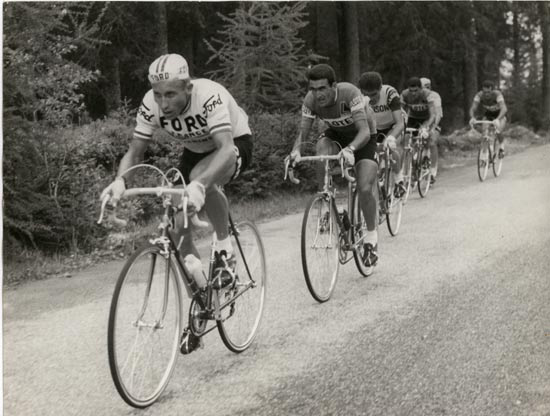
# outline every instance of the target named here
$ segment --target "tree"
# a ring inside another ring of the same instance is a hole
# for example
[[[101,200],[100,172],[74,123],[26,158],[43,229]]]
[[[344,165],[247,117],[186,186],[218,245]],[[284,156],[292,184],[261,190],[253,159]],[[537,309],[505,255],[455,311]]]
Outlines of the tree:
[[[304,42],[298,36],[298,31],[308,23],[304,21],[305,3],[278,4],[280,3],[259,2],[242,4],[236,11],[229,16],[220,15],[224,23],[224,28],[218,32],[219,38],[214,38],[211,42],[205,41],[212,54],[207,63],[216,61],[220,68],[207,73],[229,87],[237,100],[249,109],[261,109],[274,110],[295,108],[300,104],[302,97],[301,89],[309,56],[302,52]]]
[[[542,102],[543,128],[550,129],[550,4],[545,2],[538,3],[541,18],[542,40]]]
[[[101,43],[95,39],[98,31],[97,21],[89,20],[89,10],[86,4],[58,3],[16,3],[4,3],[4,43],[3,47],[4,89],[4,111],[13,111],[28,119],[44,118],[53,124],[64,124],[72,122],[73,117],[84,111],[83,96],[80,90],[83,85],[96,79],[96,74],[78,63],[78,59],[86,49],[96,47]]]

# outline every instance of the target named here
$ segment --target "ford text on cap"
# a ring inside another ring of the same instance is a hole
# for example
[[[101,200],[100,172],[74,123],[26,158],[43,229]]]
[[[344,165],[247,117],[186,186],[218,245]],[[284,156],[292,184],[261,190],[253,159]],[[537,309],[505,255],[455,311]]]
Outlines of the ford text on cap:
[[[149,78],[150,83],[154,83],[167,80],[180,79],[180,80],[189,79],[189,71],[187,62],[181,55],[175,54],[166,54],[168,55],[163,55],[158,58],[150,65],[148,78]]]

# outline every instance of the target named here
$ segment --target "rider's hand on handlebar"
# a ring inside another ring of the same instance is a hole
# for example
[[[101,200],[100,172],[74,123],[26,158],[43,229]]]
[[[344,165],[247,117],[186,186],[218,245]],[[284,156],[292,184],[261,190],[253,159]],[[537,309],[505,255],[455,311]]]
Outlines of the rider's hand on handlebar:
[[[188,196],[188,215],[191,215],[200,211],[204,205],[205,201],[205,187],[200,182],[192,181],[186,186],[185,190]]]
[[[349,147],[344,147],[339,154],[340,157],[344,159],[345,164],[348,166],[354,166],[355,162],[355,160],[354,151]]]
[[[476,121],[478,121],[473,117],[472,117],[469,122],[470,126],[472,127],[474,126]]]
[[[301,156],[301,154],[299,150],[297,148],[290,153],[289,158],[290,163],[293,167],[295,165],[297,158],[298,160]]]
[[[420,130],[419,134],[422,139],[428,139],[429,137],[429,131],[426,127],[422,127]]]
[[[116,206],[122,195],[126,189],[125,182],[122,177],[118,177],[102,191],[100,198],[102,201],[106,196],[110,195],[110,202],[113,207],[117,207]]]

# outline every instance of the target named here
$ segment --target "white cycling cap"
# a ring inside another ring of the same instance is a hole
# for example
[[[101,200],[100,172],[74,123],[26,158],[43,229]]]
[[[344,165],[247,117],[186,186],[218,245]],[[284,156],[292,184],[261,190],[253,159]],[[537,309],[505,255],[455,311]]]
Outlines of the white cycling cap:
[[[154,83],[162,81],[177,79],[184,80],[190,78],[188,64],[186,60],[180,54],[167,54],[159,57],[150,65],[148,78],[149,78],[150,83]]]
[[[422,87],[424,88],[429,87],[431,88],[431,80],[428,78],[422,77],[421,79],[420,77]]]

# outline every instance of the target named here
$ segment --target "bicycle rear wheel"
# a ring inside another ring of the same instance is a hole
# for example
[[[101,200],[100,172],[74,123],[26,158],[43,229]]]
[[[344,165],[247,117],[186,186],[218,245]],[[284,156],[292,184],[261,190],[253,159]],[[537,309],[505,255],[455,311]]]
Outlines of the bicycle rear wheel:
[[[309,202],[305,211],[302,224],[301,243],[302,266],[307,287],[314,299],[321,303],[327,301],[331,296],[334,290],[339,270],[339,228],[336,218],[335,206],[331,197],[322,193],[317,193]]]
[[[412,154],[411,150],[405,150],[403,160],[403,173],[405,192],[404,196],[402,197],[404,205],[406,203],[409,197],[412,185]]]
[[[236,225],[237,235],[234,231],[230,232],[236,258],[236,284],[218,291],[219,300],[222,305],[229,302],[227,306],[221,311],[221,320],[217,321],[218,330],[223,342],[228,349],[236,353],[246,350],[252,343],[256,336],[264,307],[266,288],[266,265],[264,248],[258,231],[254,224],[246,220]]]
[[[493,155],[492,154],[493,160],[492,167],[494,176],[497,177],[500,175],[502,169],[503,159],[496,150],[496,145],[495,147],[495,151]]]
[[[387,196],[386,209],[386,214],[385,212],[387,226],[389,231],[392,236],[396,236],[398,233],[400,227],[402,215],[403,201],[402,197],[397,194],[396,196],[395,181],[394,176],[389,169],[386,173],[386,181],[388,185],[389,192]]]
[[[182,327],[183,310],[179,270],[172,257],[165,258],[157,246],[149,245],[140,249],[133,254],[122,269],[113,294],[108,323],[108,351],[111,374],[117,390],[121,397],[130,405],[137,408],[144,408],[154,403],[166,388],[176,364]]]
[[[488,172],[489,162],[492,155],[489,147],[487,142],[483,141],[480,145],[478,152],[477,162],[477,166],[478,176],[480,181],[484,181],[486,177]]]
[[[426,197],[427,194],[430,188],[430,164],[429,149],[424,147],[419,151],[418,170],[418,189],[419,193],[422,198]]]
[[[352,242],[355,248],[353,254],[356,266],[362,276],[367,277],[372,274],[373,268],[365,265],[364,256],[365,258],[364,242],[367,230],[366,221],[360,208],[358,191],[356,190],[353,197],[352,212],[351,214],[353,231],[352,234]],[[379,195],[380,199],[383,196]]]

